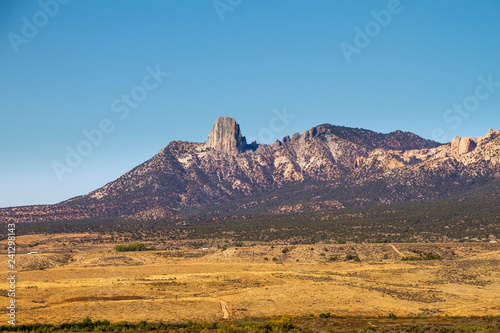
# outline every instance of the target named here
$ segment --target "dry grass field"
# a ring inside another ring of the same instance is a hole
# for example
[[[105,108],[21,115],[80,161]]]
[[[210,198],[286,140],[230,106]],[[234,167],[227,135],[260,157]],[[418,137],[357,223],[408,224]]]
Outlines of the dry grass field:
[[[466,316],[500,316],[500,244],[478,243],[416,244],[357,244],[263,245],[210,249],[197,249],[179,246],[168,246],[163,250],[144,252],[116,252],[108,242],[83,243],[78,240],[98,236],[82,235],[18,236],[17,285],[18,323],[61,323],[86,318],[136,322],[141,320],[159,322],[198,320],[211,321],[280,315],[305,315],[327,313],[342,317],[387,317],[391,312],[399,317]],[[418,252],[439,255],[439,260],[403,261],[402,257],[418,256]],[[4,287],[0,292],[3,304],[7,304],[7,291]],[[26,254],[30,251],[42,251],[37,254]],[[0,312],[7,313],[4,306]]]

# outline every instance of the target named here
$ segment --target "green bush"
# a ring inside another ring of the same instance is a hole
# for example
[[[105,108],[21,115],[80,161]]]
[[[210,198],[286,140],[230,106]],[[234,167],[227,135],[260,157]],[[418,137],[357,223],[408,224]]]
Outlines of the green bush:
[[[361,261],[358,255],[346,255],[345,260],[348,261],[353,260],[357,262],[360,262]]]
[[[430,253],[424,253],[424,260],[440,260],[441,258],[439,254],[435,254],[428,252]]]
[[[133,242],[133,243],[126,245],[117,245],[113,248],[117,251],[120,252],[139,251],[152,251],[157,250],[153,247],[147,247],[145,244],[137,242]]]
[[[258,328],[264,332],[284,332],[288,331],[299,328],[291,322],[290,318],[286,317],[282,317],[280,318],[271,320],[264,323],[258,327]]]

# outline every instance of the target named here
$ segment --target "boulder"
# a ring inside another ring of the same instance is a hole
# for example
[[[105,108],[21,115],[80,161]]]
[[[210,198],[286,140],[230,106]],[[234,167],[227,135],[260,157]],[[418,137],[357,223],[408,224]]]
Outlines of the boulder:
[[[470,152],[476,148],[477,144],[474,140],[469,137],[462,137],[464,138],[460,139],[459,150],[459,154],[464,154]]]

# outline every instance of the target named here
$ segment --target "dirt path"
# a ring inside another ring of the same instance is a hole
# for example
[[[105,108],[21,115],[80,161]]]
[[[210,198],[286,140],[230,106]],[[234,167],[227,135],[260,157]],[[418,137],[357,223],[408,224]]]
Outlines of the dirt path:
[[[213,297],[207,298],[209,297],[203,299],[206,300],[210,300],[215,301],[220,303],[223,316],[223,319],[230,319],[231,314],[230,313],[228,305],[226,302],[218,298]],[[193,297],[185,297],[181,299],[185,301],[199,301],[200,299],[201,298]]]
[[[230,317],[230,312],[229,314],[227,303],[221,300],[219,300],[220,302],[223,314],[223,319],[229,319]]]
[[[402,257],[405,256],[392,244],[389,245],[394,249],[394,250],[396,253]]]

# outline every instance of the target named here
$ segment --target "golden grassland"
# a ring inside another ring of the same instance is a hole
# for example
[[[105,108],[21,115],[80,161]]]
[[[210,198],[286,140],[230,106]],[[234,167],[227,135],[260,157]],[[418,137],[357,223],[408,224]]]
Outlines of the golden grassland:
[[[500,316],[500,244],[478,243],[414,244],[324,244],[302,245],[262,245],[209,249],[192,248],[174,245],[158,251],[140,252],[116,252],[110,243],[81,243],[79,239],[97,237],[91,234],[18,236],[16,296],[18,323],[59,323],[83,320],[86,316],[94,320],[163,322],[195,320],[207,321],[288,315],[307,316],[311,314],[329,313],[342,317],[387,317],[391,312],[399,317],[426,316]],[[419,252],[439,254],[441,260],[401,261],[402,256],[414,256]],[[6,282],[0,293],[4,305],[8,302]],[[7,272],[7,256],[3,250],[4,266],[3,272]],[[357,255],[361,261],[346,260]],[[42,251],[37,254],[26,254],[31,251]],[[3,306],[0,313],[5,314],[7,310]]]

